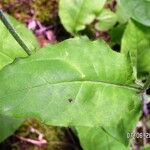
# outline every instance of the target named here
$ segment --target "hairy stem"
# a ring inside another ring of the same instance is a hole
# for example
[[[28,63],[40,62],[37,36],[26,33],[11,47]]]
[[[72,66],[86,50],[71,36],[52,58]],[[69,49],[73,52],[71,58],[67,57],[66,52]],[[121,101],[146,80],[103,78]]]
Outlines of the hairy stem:
[[[14,38],[23,49],[28,55],[31,55],[31,51],[27,45],[25,44],[23,40],[16,31],[7,18],[4,14],[2,10],[0,10],[0,19],[1,19],[3,23]]]

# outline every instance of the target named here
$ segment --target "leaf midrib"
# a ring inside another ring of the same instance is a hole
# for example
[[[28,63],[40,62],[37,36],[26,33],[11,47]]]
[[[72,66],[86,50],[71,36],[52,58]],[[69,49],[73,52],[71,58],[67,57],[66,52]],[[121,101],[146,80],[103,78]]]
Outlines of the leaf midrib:
[[[47,81],[47,82],[43,84],[37,85],[30,87],[28,87],[18,90],[15,91],[10,93],[10,94],[5,95],[7,94],[4,95],[6,96],[1,96],[0,99],[3,98],[7,97],[8,96],[16,94],[23,91],[24,90],[29,90],[40,87],[48,85],[53,85],[66,84],[70,84],[75,83],[73,84],[81,83],[81,84],[85,83],[98,84],[102,84],[102,85],[104,84],[108,86],[114,86],[127,89],[132,90],[139,92],[141,90],[139,89],[141,88],[130,85],[125,85],[110,83],[105,82],[101,81],[90,81],[84,80],[82,81],[79,80],[75,81],[65,81],[61,82],[51,83]]]
[[[51,82],[44,79],[45,81],[45,83],[37,85],[27,87],[17,90],[14,91],[9,94],[9,93],[6,95],[5,93],[5,96],[0,97],[1,98],[7,97],[7,96],[12,95],[13,95],[20,92],[24,90],[29,90],[43,86],[50,85],[64,84],[79,83],[81,82],[81,84],[84,83],[102,84],[102,85],[104,84],[110,86],[114,86],[122,88],[124,88],[132,90],[139,92],[140,91],[140,87],[135,86],[137,85],[133,86],[135,85],[130,85],[123,83],[123,84],[108,82],[100,80],[83,80],[85,79],[81,80],[83,79],[79,80],[80,79],[76,80],[65,81],[59,82]],[[32,60],[27,62],[26,61],[25,64],[30,63],[31,65],[31,62],[36,62],[47,61],[51,61],[55,60],[64,61],[64,62],[70,64],[73,68],[74,66],[72,64],[63,58],[57,58],[53,59],[51,58],[47,58],[49,59],[40,60],[42,59],[38,60],[40,59],[36,60]],[[17,65],[23,65],[24,63],[24,62],[19,64]],[[77,71],[79,70],[76,70],[76,67],[75,70]]]
[[[80,17],[80,15],[84,7],[83,7],[86,2],[86,0],[83,0],[80,7],[78,12],[76,16],[75,17],[75,21],[73,27],[73,29],[76,33],[76,28],[78,24],[79,20],[78,20]]]

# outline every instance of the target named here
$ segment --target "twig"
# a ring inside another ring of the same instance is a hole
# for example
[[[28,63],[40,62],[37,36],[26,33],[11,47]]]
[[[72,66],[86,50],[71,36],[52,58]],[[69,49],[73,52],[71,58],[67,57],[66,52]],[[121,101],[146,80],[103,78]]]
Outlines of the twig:
[[[11,24],[10,22],[4,14],[2,10],[0,8],[0,19],[1,19],[3,23],[14,38],[23,49],[28,55],[31,55],[31,51],[27,45],[25,44],[23,40],[19,35]]]
[[[21,140],[32,144],[40,147],[41,146],[44,144],[47,144],[47,141],[43,138],[44,136],[42,133],[32,127],[30,127],[30,132],[35,133],[38,135],[38,140],[36,140],[28,138],[23,137],[16,135],[15,136]]]
[[[73,148],[74,148],[74,145],[70,143],[58,141],[52,141],[48,142],[45,140],[44,139],[40,141],[38,140],[34,140],[29,138],[25,138],[17,135],[14,136],[21,140],[25,142],[28,142],[29,143],[37,146],[40,147],[45,144],[56,145],[60,145],[69,146]]]
[[[44,135],[36,129],[35,129],[32,127],[30,127],[30,131],[33,133],[36,133],[38,135],[38,139],[39,141],[43,140]]]
[[[43,139],[44,140],[38,141],[40,140],[34,140],[29,138],[25,138],[20,136],[15,135],[17,138],[21,140],[32,144],[40,147],[41,146],[48,143],[47,142],[47,141]]]

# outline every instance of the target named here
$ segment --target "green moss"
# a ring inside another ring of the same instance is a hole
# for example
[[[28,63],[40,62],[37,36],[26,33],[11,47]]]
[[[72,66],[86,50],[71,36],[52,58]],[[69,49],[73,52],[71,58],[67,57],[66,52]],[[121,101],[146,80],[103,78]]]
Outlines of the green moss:
[[[30,0],[22,1],[18,2],[18,0],[2,0],[4,1],[0,2],[1,7],[5,10],[10,14],[14,16],[21,21],[24,22],[30,18],[31,18],[31,10],[33,13],[33,18],[41,22],[54,22],[56,20],[58,12],[58,1],[60,0]]]
[[[41,21],[48,21],[55,18],[57,16],[58,6],[58,0],[34,0],[34,2],[32,4],[34,11],[35,9],[36,15],[35,14],[36,18],[40,20]]]
[[[48,143],[43,146],[42,145],[42,150],[67,150],[63,147],[65,146],[62,144],[65,139],[64,129],[59,127],[48,126],[44,124],[43,124],[37,120],[33,119],[27,119],[20,128],[16,131],[15,135],[26,138],[33,139],[37,140],[38,139],[38,135],[36,133],[32,133],[31,131],[31,127],[37,130],[45,136],[43,137]],[[11,144],[11,149],[14,150],[22,150],[25,146],[27,150],[40,150],[38,149],[40,148],[35,145],[30,144],[26,143],[22,143],[21,140],[18,140]]]

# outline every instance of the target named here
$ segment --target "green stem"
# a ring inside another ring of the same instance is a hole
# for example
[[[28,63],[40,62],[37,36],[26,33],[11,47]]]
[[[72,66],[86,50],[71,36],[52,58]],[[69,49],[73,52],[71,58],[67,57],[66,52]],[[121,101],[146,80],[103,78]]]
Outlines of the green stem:
[[[144,91],[148,89],[150,85],[150,72],[149,75],[145,83],[142,91]]]
[[[31,51],[27,45],[25,44],[23,40],[16,31],[7,18],[4,14],[2,10],[0,10],[0,19],[1,19],[3,23],[14,38],[23,49],[28,55],[31,55]]]

